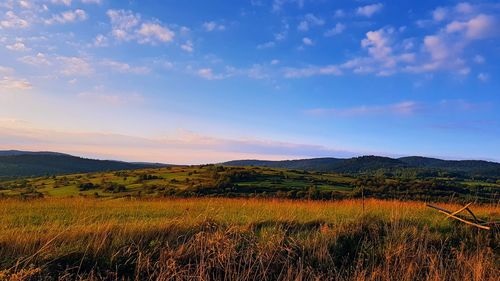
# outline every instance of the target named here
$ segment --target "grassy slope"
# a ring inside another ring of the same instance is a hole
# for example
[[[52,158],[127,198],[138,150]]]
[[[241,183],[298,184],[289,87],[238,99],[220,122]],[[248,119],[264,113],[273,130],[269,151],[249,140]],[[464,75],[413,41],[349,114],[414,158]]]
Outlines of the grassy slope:
[[[87,196],[108,197],[112,198],[128,196],[137,197],[183,197],[204,196],[301,198],[324,199],[355,198],[361,196],[360,187],[364,186],[364,195],[370,197],[441,201],[457,200],[468,201],[496,202],[500,193],[500,184],[476,180],[449,178],[408,179],[396,178],[347,176],[333,173],[308,172],[275,168],[247,167],[222,167],[210,165],[211,166],[173,167],[70,175],[27,179],[0,183],[0,195],[11,196],[28,196],[41,195],[50,197]],[[92,188],[81,188],[81,184],[93,184]],[[140,179],[145,176],[153,177],[148,179]]]
[[[33,187],[37,191],[50,196],[76,196],[80,194],[91,195],[97,192],[100,196],[109,197],[114,197],[128,195],[136,195],[140,191],[143,196],[154,196],[165,190],[185,190],[194,186],[211,186],[215,184],[210,166],[194,166],[192,167],[172,167],[136,170],[101,173],[79,174],[51,177],[46,177],[6,182],[0,185],[4,190],[0,189],[0,193],[12,195],[19,194],[26,192],[26,188],[21,188],[25,185]],[[274,191],[284,189],[305,189],[313,184],[322,190],[337,191],[351,191],[350,185],[354,182],[354,178],[335,174],[323,174],[309,173],[305,174],[301,171],[252,167],[246,168],[227,168],[231,170],[254,171],[258,176],[254,179],[236,181],[240,187],[254,190],[267,189]],[[101,188],[82,191],[78,188],[80,183],[90,183],[102,186],[110,182],[126,186],[126,191],[117,193],[104,192]],[[149,180],[140,180],[140,175],[151,175],[158,178]],[[221,175],[226,173],[222,170]]]
[[[484,232],[447,220],[443,220],[443,216],[425,207],[423,203],[390,201],[368,200],[363,211],[361,201],[350,200],[337,202],[207,198],[201,199],[126,200],[119,199],[53,198],[29,201],[0,200],[0,251],[0,280],[11,278],[13,273],[35,278],[64,276],[70,280],[80,277],[86,279],[117,278],[144,279],[205,280],[334,280],[498,280],[500,273],[499,232]],[[477,206],[473,209],[481,218],[496,220],[500,219],[499,209],[492,206]],[[457,205],[442,204],[444,208],[457,209]]]

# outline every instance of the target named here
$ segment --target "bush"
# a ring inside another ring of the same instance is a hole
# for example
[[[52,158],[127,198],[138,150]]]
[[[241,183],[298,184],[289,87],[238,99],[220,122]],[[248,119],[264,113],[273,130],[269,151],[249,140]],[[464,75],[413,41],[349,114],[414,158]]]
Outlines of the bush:
[[[79,190],[81,191],[85,191],[93,189],[99,188],[99,185],[91,183],[92,182],[88,182],[86,183],[81,183],[79,186]]]

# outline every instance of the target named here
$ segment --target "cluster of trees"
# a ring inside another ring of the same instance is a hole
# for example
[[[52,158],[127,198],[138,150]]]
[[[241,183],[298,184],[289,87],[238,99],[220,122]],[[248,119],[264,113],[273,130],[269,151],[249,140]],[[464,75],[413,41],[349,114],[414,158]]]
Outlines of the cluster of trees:
[[[155,175],[147,174],[141,174],[140,176],[139,174],[138,180],[141,181],[145,181],[152,180],[161,179],[161,177]]]

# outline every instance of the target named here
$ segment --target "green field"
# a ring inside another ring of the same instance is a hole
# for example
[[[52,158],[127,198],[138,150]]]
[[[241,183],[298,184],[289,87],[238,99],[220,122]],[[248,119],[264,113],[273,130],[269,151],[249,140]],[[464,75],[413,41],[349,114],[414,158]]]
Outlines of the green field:
[[[125,197],[236,197],[256,197],[298,199],[317,199],[324,200],[358,198],[363,196],[384,199],[417,200],[496,203],[500,198],[500,184],[483,180],[446,177],[408,178],[401,177],[348,175],[259,167],[232,167],[213,165],[186,166],[81,174],[21,179],[12,181],[0,182],[0,196],[24,198],[41,197],[62,197],[77,196],[114,198]]]

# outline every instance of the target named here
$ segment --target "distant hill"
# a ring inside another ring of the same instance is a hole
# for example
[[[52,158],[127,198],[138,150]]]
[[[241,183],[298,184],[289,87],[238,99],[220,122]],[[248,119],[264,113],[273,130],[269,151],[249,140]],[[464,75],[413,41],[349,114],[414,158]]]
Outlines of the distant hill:
[[[224,165],[231,166],[260,166],[278,168],[294,169],[314,171],[325,172],[357,173],[367,171],[375,170],[383,168],[398,168],[407,167],[408,165],[399,160],[386,157],[374,156],[364,156],[346,159],[336,158],[320,158],[291,160],[275,161],[257,160],[236,160],[223,163]]]
[[[500,178],[500,163],[478,160],[444,160],[417,156],[397,158],[393,158],[377,156],[364,156],[344,159],[338,158],[320,158],[293,160],[276,161],[254,160],[238,160],[222,163],[223,165],[232,166],[258,166],[278,168],[296,169],[323,172],[333,172],[350,174],[384,172],[397,172],[401,173],[411,171],[418,174],[444,172],[467,176],[479,176]]]
[[[67,154],[55,152],[42,151],[36,152],[29,151],[9,150],[0,150],[0,156],[9,156],[28,155],[69,155]]]
[[[23,177],[70,174],[75,173],[83,173],[122,170],[128,170],[146,168],[168,166],[163,164],[143,163],[132,163],[117,161],[88,159],[61,153],[51,152],[36,152],[10,150],[6,151],[0,151],[0,180],[11,179]]]
[[[303,170],[310,170],[325,171],[330,170],[332,166],[336,165],[338,163],[343,161],[343,159],[333,158],[315,158],[313,159],[287,160],[279,161],[255,160],[236,160],[223,163],[224,165],[231,166],[259,166],[266,167],[281,168]]]

